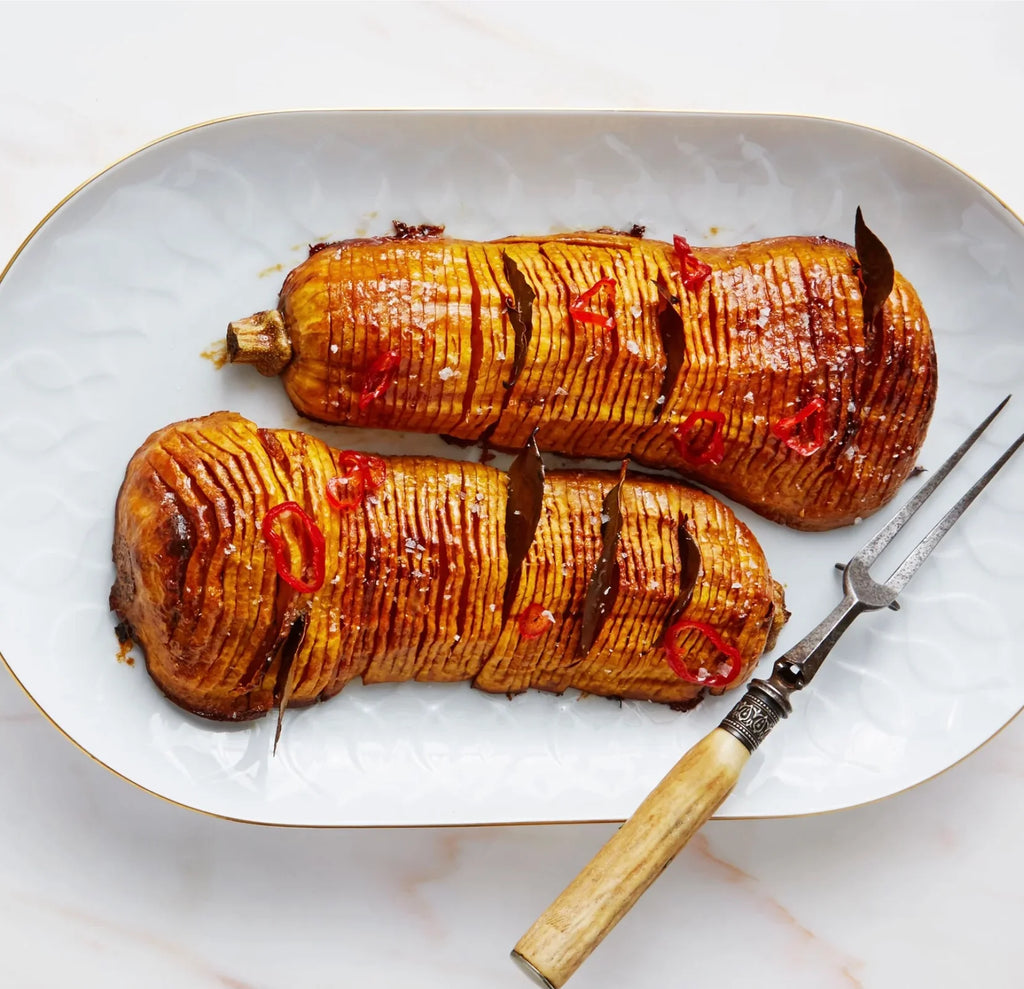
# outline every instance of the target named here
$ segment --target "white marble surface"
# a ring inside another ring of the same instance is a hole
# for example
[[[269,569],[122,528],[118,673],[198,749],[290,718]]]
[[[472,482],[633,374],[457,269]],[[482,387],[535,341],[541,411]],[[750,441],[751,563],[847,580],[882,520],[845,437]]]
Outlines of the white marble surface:
[[[7,258],[55,202],[96,171],[156,136],[201,120],[252,110],[323,106],[562,106],[798,112],[850,120],[893,132],[939,152],[974,175],[1021,215],[1024,209],[1018,105],[1024,89],[1024,8],[1018,4],[855,4],[768,5],[470,5],[0,5],[0,257]],[[191,989],[380,986],[512,987],[528,984],[507,960],[508,949],[537,914],[611,832],[612,825],[463,829],[320,831],[268,829],[208,818],[167,804],[115,778],[66,742],[3,672],[0,688],[0,986],[155,986]],[[986,747],[936,780],[875,805],[801,820],[713,822],[681,855],[570,984],[585,989],[629,985],[840,987],[1018,987],[1024,965],[1021,827],[1024,822],[1024,725],[1019,718]]]

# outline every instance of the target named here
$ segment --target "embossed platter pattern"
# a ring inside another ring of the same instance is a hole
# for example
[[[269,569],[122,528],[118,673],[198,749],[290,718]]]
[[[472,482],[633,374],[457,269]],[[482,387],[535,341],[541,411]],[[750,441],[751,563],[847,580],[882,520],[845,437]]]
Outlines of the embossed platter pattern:
[[[689,715],[642,703],[534,693],[510,699],[480,694],[463,685],[351,686],[329,703],[288,713],[279,752],[272,758],[273,721],[228,728],[189,717],[163,699],[138,663],[120,663],[108,602],[113,501],[128,457],[150,431],[173,420],[232,408],[265,425],[311,428],[293,413],[277,383],[203,359],[230,319],[272,305],[283,274],[318,240],[387,232],[391,219],[443,223],[454,236],[483,237],[643,223],[651,236],[723,244],[793,232],[851,239],[854,209],[860,205],[926,303],[937,338],[940,401],[920,463],[937,463],[979,417],[1024,378],[1024,227],[994,197],[948,163],[896,138],[852,125],[807,118],[625,113],[302,113],[247,116],[205,125],[157,142],[101,174],[62,204],[23,246],[0,283],[0,649],[11,671],[49,717],[84,750],[124,777],[164,797],[204,811],[256,822],[309,825],[397,825],[614,819],[625,817],[688,746],[722,717],[732,700],[711,699]],[[865,617],[845,638],[790,719],[765,745],[719,816],[768,816],[831,810],[887,796],[942,771],[988,739],[1024,705],[1024,670],[1014,646],[1024,639],[1024,464],[1018,462],[978,504],[905,594],[903,611]],[[793,618],[778,647],[786,648],[835,602],[839,585],[834,570],[882,519],[828,535],[787,532],[740,509],[785,585]],[[346,446],[467,456],[431,437],[346,431]],[[1024,404],[1013,405],[961,472],[961,481],[1022,424]]]

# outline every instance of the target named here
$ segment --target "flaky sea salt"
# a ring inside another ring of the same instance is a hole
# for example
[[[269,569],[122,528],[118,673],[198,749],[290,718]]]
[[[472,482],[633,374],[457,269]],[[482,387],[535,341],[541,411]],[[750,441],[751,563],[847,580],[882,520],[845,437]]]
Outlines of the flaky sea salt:
[[[639,345],[633,340],[629,340],[626,344],[627,351],[634,355],[639,355],[640,351]]]
[[[446,366],[445,365],[438,373],[439,378],[443,380],[447,380],[458,375],[459,373],[456,369]]]

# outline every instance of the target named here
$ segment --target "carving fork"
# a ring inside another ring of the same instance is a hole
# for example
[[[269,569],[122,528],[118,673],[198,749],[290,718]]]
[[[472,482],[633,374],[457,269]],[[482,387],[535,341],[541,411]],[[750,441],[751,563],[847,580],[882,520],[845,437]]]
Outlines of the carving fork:
[[[928,533],[884,582],[873,580],[868,571],[883,549],[923,504],[1010,399],[1005,398],[891,520],[842,568],[844,598],[816,628],[775,662],[769,680],[753,679],[742,697],[717,728],[695,744],[670,771],[634,813],[515,945],[511,956],[539,986],[559,989],[727,797],[752,753],[781,719],[791,714],[790,694],[807,686],[844,631],[861,612],[898,607],[897,596],[945,534],[1024,441],[1020,435]]]

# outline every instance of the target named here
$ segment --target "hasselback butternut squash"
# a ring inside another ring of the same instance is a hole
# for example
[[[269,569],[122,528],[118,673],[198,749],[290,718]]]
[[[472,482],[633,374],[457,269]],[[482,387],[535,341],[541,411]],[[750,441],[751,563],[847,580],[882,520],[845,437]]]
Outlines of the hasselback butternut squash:
[[[112,604],[125,633],[143,646],[149,672],[168,697],[192,712],[218,719],[254,718],[286,700],[296,705],[330,697],[350,681],[468,680],[483,690],[514,693],[531,687],[560,692],[573,686],[587,692],[687,705],[705,692],[739,684],[772,641],[786,616],[782,595],[751,532],[720,501],[677,482],[637,474],[552,470],[536,493],[535,527],[513,540],[516,517],[530,514],[529,499],[510,502],[511,475],[484,464],[423,457],[378,458],[335,450],[303,432],[261,429],[237,414],[218,413],[165,427],[148,438],[129,463],[116,505]],[[587,598],[609,546],[613,565],[604,616],[588,617]],[[609,538],[610,514],[621,522]],[[592,646],[582,649],[588,621]]]
[[[300,414],[327,423],[428,432],[518,450],[535,429],[541,448],[577,457],[622,458],[679,471],[774,520],[800,529],[826,529],[855,522],[888,501],[913,467],[935,404],[935,349],[924,309],[910,284],[891,269],[881,297],[865,308],[864,270],[853,247],[825,238],[786,237],[731,247],[691,249],[680,237],[671,245],[624,234],[596,233],[472,242],[402,227],[397,236],[319,245],[285,280],[276,308],[230,324],[228,332],[229,357],[280,377]]]

